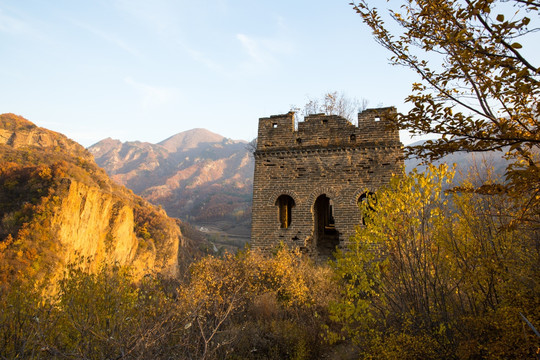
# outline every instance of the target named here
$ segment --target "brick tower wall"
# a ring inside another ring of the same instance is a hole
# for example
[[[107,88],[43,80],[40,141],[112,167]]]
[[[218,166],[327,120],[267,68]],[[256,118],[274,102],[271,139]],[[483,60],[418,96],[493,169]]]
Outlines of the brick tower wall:
[[[332,204],[334,224],[329,227],[339,239],[337,246],[344,247],[355,232],[355,227],[362,222],[358,201],[362,194],[374,191],[382,185],[388,183],[392,175],[403,171],[402,147],[397,130],[390,129],[390,118],[396,114],[395,107],[364,110],[358,117],[358,127],[341,117],[332,115],[328,116],[320,114],[307,116],[295,129],[293,112],[259,119],[258,142],[255,154],[251,243],[254,248],[269,250],[281,242],[292,248],[298,247],[315,256],[320,256],[322,241],[316,230],[316,217],[315,202],[319,196],[324,195],[329,198]],[[275,202],[282,194],[292,198],[294,205],[290,210],[290,224],[284,228],[280,218],[279,205]]]

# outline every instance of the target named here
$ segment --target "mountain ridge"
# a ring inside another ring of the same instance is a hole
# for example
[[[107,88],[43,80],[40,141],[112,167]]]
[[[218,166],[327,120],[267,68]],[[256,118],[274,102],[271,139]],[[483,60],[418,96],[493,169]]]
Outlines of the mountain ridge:
[[[209,221],[220,221],[225,219],[230,223],[244,223],[242,231],[248,238],[252,190],[253,162],[246,147],[247,141],[229,139],[205,129],[197,128],[175,134],[156,144],[145,142],[122,142],[107,138],[87,148],[95,157],[97,163],[105,169],[114,181],[127,187],[151,202],[162,206],[171,215],[197,224]]]

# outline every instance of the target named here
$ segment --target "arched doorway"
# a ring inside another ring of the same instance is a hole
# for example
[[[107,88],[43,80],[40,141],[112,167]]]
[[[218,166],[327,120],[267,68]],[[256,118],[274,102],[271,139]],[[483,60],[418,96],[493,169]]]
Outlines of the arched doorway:
[[[316,199],[314,206],[314,231],[315,241],[319,255],[323,255],[330,256],[339,244],[339,234],[335,227],[335,224],[333,214],[333,205],[331,199],[324,194]]]

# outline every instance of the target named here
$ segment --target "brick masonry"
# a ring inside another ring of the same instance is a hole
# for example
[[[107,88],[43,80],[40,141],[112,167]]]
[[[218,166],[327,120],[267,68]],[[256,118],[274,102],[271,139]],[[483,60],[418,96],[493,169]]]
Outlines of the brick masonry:
[[[374,191],[382,185],[388,183],[392,174],[401,172],[403,167],[402,152],[403,146],[399,139],[398,131],[390,128],[390,119],[397,113],[394,107],[367,109],[358,115],[358,127],[339,116],[318,114],[307,116],[295,130],[294,112],[259,119],[258,140],[255,158],[251,243],[252,247],[268,251],[281,242],[293,248],[297,247],[316,257],[327,257],[336,246],[344,248],[355,231],[355,227],[362,222],[358,201],[364,193]],[[288,209],[283,208],[287,202],[277,201],[280,196],[287,198],[290,204]],[[290,211],[290,223],[284,219],[283,211]]]

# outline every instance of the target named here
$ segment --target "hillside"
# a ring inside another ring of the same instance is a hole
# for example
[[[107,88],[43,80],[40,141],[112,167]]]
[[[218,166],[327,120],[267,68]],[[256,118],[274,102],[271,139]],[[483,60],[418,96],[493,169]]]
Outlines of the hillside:
[[[20,275],[53,278],[59,276],[67,264],[89,258],[87,266],[91,269],[103,262],[131,265],[137,278],[148,272],[156,272],[169,276],[178,275],[179,259],[187,250],[178,223],[166,215],[165,211],[150,204],[127,189],[114,183],[101,168],[96,165],[91,154],[81,146],[63,135],[37,126],[22,117],[11,114],[2,114],[0,118],[0,284]]]
[[[456,175],[453,182],[459,183],[471,170],[478,171],[480,176],[483,176],[486,169],[486,167],[493,168],[495,176],[503,177],[508,164],[504,156],[504,151],[499,152],[495,151],[491,151],[489,152],[476,153],[458,152],[446,156],[439,160],[434,162],[434,164],[448,163],[449,165],[456,164]],[[407,172],[411,171],[413,168],[417,168],[422,171],[426,168],[419,159],[405,159],[405,167]],[[411,146],[416,146],[420,145],[425,141],[419,141],[408,145]]]
[[[217,231],[224,231],[235,234],[247,240],[249,236],[253,170],[253,162],[248,153],[245,142],[228,139],[204,129],[194,129],[176,134],[157,144],[142,142],[122,142],[108,138],[101,141],[88,148],[95,158],[98,165],[104,168],[114,181],[124,185],[151,202],[162,206],[169,215],[183,219],[195,224],[202,225],[214,224],[218,227]]]

